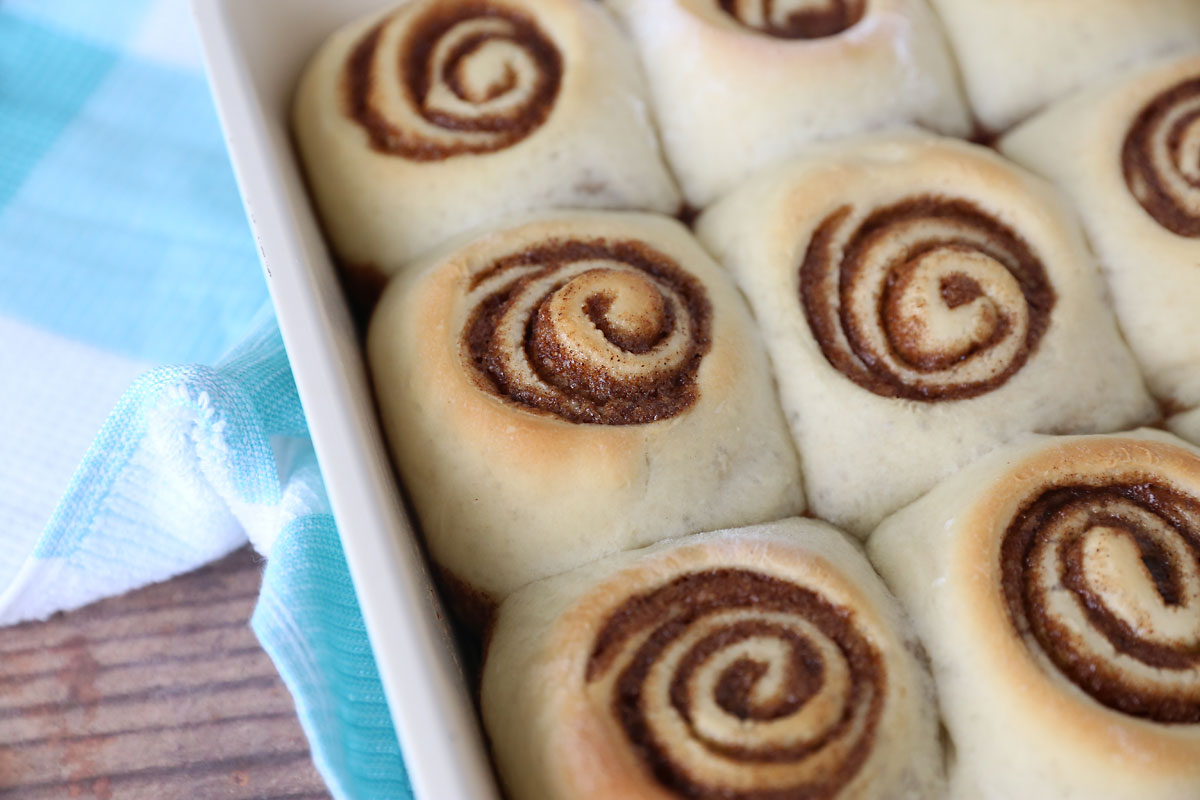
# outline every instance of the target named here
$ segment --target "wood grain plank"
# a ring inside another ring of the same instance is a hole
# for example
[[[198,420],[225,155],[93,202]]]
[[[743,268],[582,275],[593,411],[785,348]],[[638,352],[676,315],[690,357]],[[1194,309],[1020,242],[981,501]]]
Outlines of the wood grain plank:
[[[219,562],[174,580],[47,620],[0,630],[0,797],[39,800],[46,798],[153,798],[176,797],[295,800],[325,800],[329,796],[313,765],[289,695],[247,624],[261,579],[261,561],[247,548]]]

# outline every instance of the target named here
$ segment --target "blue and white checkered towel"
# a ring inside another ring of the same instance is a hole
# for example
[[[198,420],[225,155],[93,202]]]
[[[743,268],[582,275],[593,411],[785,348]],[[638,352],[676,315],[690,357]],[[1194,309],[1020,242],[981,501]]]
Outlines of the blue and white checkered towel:
[[[252,626],[292,692],[318,766],[337,798],[407,798],[412,795],[296,393],[203,77],[183,0],[6,0],[0,7],[0,435],[0,624],[45,616],[185,572],[251,541],[269,560]]]

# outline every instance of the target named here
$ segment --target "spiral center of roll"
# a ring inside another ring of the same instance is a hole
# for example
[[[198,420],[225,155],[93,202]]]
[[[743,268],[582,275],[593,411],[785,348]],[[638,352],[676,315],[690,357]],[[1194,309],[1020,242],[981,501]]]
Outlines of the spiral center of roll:
[[[671,689],[672,704],[681,715],[699,729],[709,728],[707,736],[714,741],[729,738],[717,730],[722,719],[734,718],[738,730],[745,728],[740,723],[749,721],[767,722],[791,717],[825,690],[825,655],[807,639],[787,625],[773,625],[761,619],[749,620],[731,620],[697,643],[675,673]],[[820,720],[815,720],[814,730],[837,723],[830,715],[839,711],[827,703]],[[692,698],[700,698],[703,704],[698,713],[692,707]]]
[[[1089,587],[1112,614],[1130,627],[1157,641],[1184,644],[1200,642],[1200,603],[1184,604],[1185,598],[1195,596],[1198,587],[1194,585],[1197,575],[1188,575],[1179,568],[1187,560],[1187,552],[1179,552],[1179,545],[1166,535],[1147,536],[1122,525],[1102,525],[1089,529],[1082,546],[1081,568]]]
[[[472,105],[480,105],[500,98],[522,85],[528,86],[536,80],[536,65],[525,51],[510,41],[488,41],[482,33],[469,39],[447,58],[447,62],[441,70],[446,86],[452,90],[456,97]]]
[[[1129,130],[1122,151],[1122,166],[1129,190],[1148,213],[1163,227],[1180,236],[1200,238],[1200,78],[1193,78],[1174,86],[1159,94],[1140,112]]]
[[[973,301],[983,295],[983,290],[979,283],[969,276],[960,272],[951,272],[939,280],[938,290],[945,305],[950,309],[956,309]]]
[[[747,645],[721,659],[729,664],[719,669],[712,669],[703,664],[697,666],[710,669],[717,676],[712,687],[680,682],[679,706],[686,710],[686,697],[710,695],[721,711],[740,720],[770,720],[786,717],[804,705],[819,689],[823,674],[822,661],[804,641],[787,641],[787,634],[776,631],[777,639],[760,640],[756,647]]]
[[[1007,382],[1030,358],[1048,325],[1056,295],[1035,252],[1012,231],[965,200],[918,196],[861,216],[845,206],[827,217],[812,235],[800,271],[800,296],[812,332],[828,362],[853,382],[881,396],[927,401],[962,399],[981,395]]]
[[[604,707],[658,781],[681,796],[742,798],[833,797],[860,769],[871,752],[887,689],[881,656],[855,624],[854,615],[804,587],[747,570],[721,569],[684,575],[657,589],[628,599],[615,610],[599,633],[586,671],[592,698]]]
[[[924,253],[897,268],[883,290],[883,322],[889,344],[908,366],[927,372],[945,370],[998,342],[1015,326],[1026,322],[1020,287],[1006,270],[1000,269],[986,256],[962,247],[948,247]],[[1015,309],[1015,314],[1006,313],[1007,308]]]
[[[541,126],[553,108],[562,79],[562,59],[556,47],[525,14],[490,0],[461,0],[427,4],[425,10],[398,11],[369,31],[351,52],[346,69],[346,104],[348,112],[366,131],[373,149],[417,161],[438,160],[461,154],[490,152],[512,146]]]
[[[1200,723],[1200,504],[1194,498],[1153,482],[1132,482],[1127,484],[1062,486],[1045,491],[1021,512],[1006,532],[1001,551],[1004,591],[1016,628],[1066,676],[1102,704],[1122,712],[1167,723]]]
[[[674,317],[673,307],[651,280],[642,275],[618,270],[599,270],[585,273],[555,294],[548,308],[548,315],[565,324],[581,311],[608,342],[630,353],[646,353],[660,343],[673,327]]]
[[[476,305],[463,336],[466,354],[485,388],[530,409],[550,413],[571,422],[607,424],[644,424],[680,414],[696,400],[699,365],[710,344],[711,308],[702,285],[667,256],[639,242],[595,241],[555,242],[503,258],[476,276],[473,289]]]
[[[866,8],[866,0],[719,0],[720,7],[740,23],[757,31],[777,38],[792,39],[817,39],[836,35],[852,27],[863,18]]]

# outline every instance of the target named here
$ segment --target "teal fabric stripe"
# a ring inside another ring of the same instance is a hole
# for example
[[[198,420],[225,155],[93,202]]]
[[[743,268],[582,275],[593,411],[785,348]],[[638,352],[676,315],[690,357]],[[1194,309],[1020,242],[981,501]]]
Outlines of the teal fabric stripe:
[[[268,436],[308,437],[308,430],[306,420],[278,327],[275,322],[273,309],[268,305],[260,312],[258,324],[254,325],[254,331],[223,359],[218,369],[232,383],[241,387],[256,407]]]
[[[383,691],[332,516],[321,514],[299,518],[281,532],[264,571],[263,586],[251,624],[263,646],[280,671],[295,700],[302,724],[313,747],[314,760],[338,800],[408,800],[412,795]]]
[[[214,363],[235,341],[238,333],[268,297],[209,96],[201,76],[125,57],[109,65],[105,76],[45,152],[0,213],[0,313],[76,340],[151,363]],[[47,65],[14,63],[1,79],[4,86],[36,81],[32,72]],[[8,149],[10,133],[0,133],[0,150]],[[27,125],[18,126],[18,135],[36,135]]]
[[[8,202],[40,159],[53,144],[118,59],[114,52],[58,33],[43,26],[0,12],[0,154],[0,209]]]
[[[218,441],[227,447],[229,460],[221,466],[228,471],[232,484],[244,501],[261,504],[278,502],[280,489],[274,466],[274,456],[255,408],[235,383],[231,383],[211,368],[200,366],[158,368],[144,375],[125,393],[90,448],[49,523],[33,555],[40,558],[72,557],[92,539],[102,546],[106,533],[94,523],[112,495],[127,482],[132,458],[145,446],[150,417],[174,404],[185,406],[196,430],[190,432],[191,447]],[[122,513],[130,519],[153,519],[153,513],[141,508],[127,508]],[[197,400],[205,394],[206,405],[202,408]],[[180,452],[189,445],[180,441]]]
[[[65,35],[79,37],[103,46],[120,49],[130,40],[144,20],[150,0],[3,0],[2,6],[5,12],[59,31]]]

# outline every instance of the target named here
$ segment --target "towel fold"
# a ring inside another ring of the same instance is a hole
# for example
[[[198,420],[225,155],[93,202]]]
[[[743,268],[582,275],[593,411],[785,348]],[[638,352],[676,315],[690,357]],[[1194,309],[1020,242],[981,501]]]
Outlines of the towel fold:
[[[127,0],[99,5],[86,0],[13,0],[0,7],[0,267],[0,377],[0,534],[0,625],[38,618],[186,572],[250,542],[268,559],[252,626],[292,693],[317,766],[338,798],[409,798],[411,791],[298,398],[197,58],[186,9],[181,0]]]

